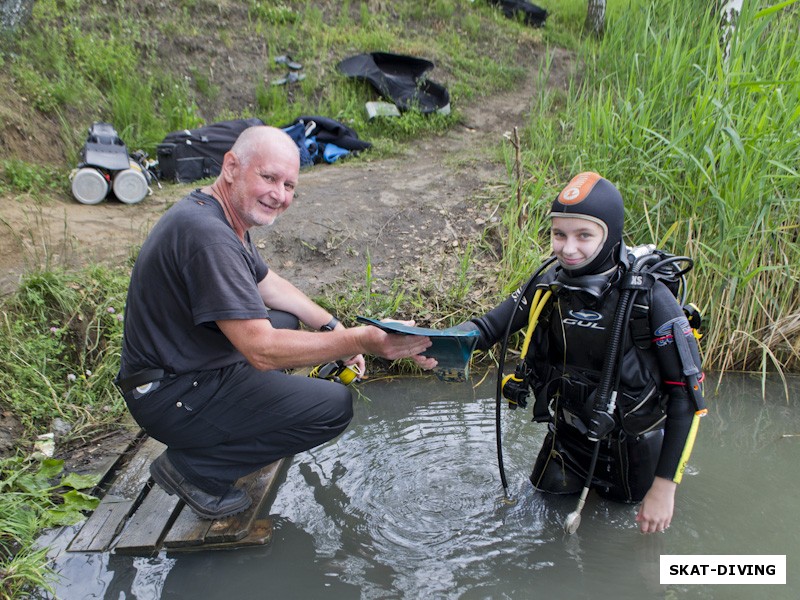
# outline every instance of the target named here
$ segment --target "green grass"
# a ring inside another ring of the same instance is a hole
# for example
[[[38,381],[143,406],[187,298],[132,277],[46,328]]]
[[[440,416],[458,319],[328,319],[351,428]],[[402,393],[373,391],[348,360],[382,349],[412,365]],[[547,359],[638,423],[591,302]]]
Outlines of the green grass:
[[[693,256],[697,265],[692,277],[692,299],[704,310],[707,326],[703,343],[707,369],[797,369],[800,356],[792,323],[799,310],[800,250],[797,239],[800,216],[800,77],[800,46],[795,41],[798,4],[784,5],[780,10],[742,13],[727,59],[720,41],[717,19],[702,5],[693,7],[657,0],[631,3],[631,9],[609,17],[606,35],[599,41],[586,40],[580,50],[580,68],[565,94],[544,90],[524,141],[523,170],[531,174],[522,187],[531,217],[520,230],[513,227],[517,207],[506,215],[509,234],[506,258],[510,280],[520,280],[547,249],[547,224],[540,219],[559,187],[580,170],[596,170],[617,185],[626,199],[628,243],[654,243],[672,252]]]
[[[39,597],[42,591],[52,591],[51,586],[57,575],[47,567],[47,548],[35,544],[36,536],[42,528],[75,524],[84,518],[84,511],[93,510],[100,500],[84,491],[93,489],[98,482],[96,478],[63,473],[64,461],[35,457],[28,459],[14,457],[0,461],[0,599]]]
[[[61,172],[58,168],[35,165],[19,159],[5,159],[0,161],[0,172],[2,176],[0,180],[0,193],[14,192],[24,194],[30,194],[45,193],[63,188]]]
[[[29,273],[14,296],[0,309],[0,354],[5,357],[0,373],[0,403],[19,417],[29,435],[47,432],[53,418],[58,417],[73,427],[65,441],[117,424],[125,411],[125,405],[112,383],[117,372],[121,344],[123,311],[128,278],[127,270],[91,267],[79,272],[48,270]]]
[[[0,405],[20,419],[26,433],[22,445],[30,448],[34,437],[49,431],[55,418],[61,419],[70,429],[58,442],[63,445],[104,429],[117,428],[126,412],[125,405],[112,383],[119,367],[122,327],[121,318],[129,274],[124,268],[112,269],[90,267],[78,272],[49,269],[28,273],[15,294],[6,300],[0,308],[0,355],[4,356],[0,372]],[[0,462],[0,598],[22,598],[37,590],[47,589],[55,575],[47,569],[46,550],[36,546],[35,539],[41,529],[78,522],[84,518],[84,511],[94,509],[97,500],[80,491],[94,486],[96,482],[72,474],[62,477],[63,462],[21,455]]]

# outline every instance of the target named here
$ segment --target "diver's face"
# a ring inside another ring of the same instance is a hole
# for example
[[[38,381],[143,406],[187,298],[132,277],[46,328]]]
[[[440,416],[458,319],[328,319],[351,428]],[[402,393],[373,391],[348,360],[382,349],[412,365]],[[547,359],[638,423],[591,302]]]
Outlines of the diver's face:
[[[551,226],[551,242],[553,252],[562,267],[569,270],[577,269],[589,264],[597,255],[602,247],[607,235],[606,229],[601,222],[577,217],[561,217],[553,216]]]

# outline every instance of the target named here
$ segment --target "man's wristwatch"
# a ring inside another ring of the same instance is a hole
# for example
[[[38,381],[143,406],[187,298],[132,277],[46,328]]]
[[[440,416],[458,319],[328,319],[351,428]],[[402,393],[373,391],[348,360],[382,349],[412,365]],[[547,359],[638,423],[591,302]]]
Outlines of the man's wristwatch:
[[[332,317],[330,321],[326,324],[321,327],[320,326],[320,331],[324,331],[326,332],[333,331],[335,328],[340,322],[336,317]]]

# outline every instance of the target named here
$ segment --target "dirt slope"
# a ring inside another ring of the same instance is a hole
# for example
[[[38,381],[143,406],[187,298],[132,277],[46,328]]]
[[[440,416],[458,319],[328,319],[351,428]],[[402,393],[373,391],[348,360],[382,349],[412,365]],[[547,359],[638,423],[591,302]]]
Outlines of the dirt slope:
[[[535,61],[531,59],[531,75],[511,92],[481,99],[468,106],[455,107],[463,114],[462,123],[443,135],[421,139],[410,145],[406,156],[379,160],[345,161],[331,165],[317,165],[303,171],[294,204],[273,227],[254,230],[253,235],[270,265],[309,294],[319,294],[326,285],[364,280],[368,259],[379,290],[401,275],[406,281],[424,279],[434,291],[453,284],[465,245],[479,238],[488,224],[500,214],[503,197],[509,197],[508,174],[496,148],[506,133],[525,126],[534,90]],[[128,258],[132,248],[139,244],[162,213],[193,186],[166,184],[137,205],[125,205],[113,199],[88,207],[67,196],[39,206],[26,197],[0,197],[0,223],[5,231],[0,238],[0,292],[9,293],[26,267],[38,265],[77,265],[92,261],[117,265]],[[554,62],[551,85],[562,85],[572,62],[566,54],[559,54]],[[491,262],[476,258],[474,266],[486,278],[492,278]],[[45,142],[27,139],[33,150]]]

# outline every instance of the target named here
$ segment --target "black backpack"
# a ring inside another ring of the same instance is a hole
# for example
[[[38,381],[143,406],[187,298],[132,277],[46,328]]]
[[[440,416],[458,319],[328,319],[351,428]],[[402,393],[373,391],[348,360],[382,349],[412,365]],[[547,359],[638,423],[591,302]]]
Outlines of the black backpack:
[[[159,179],[185,183],[216,176],[220,174],[224,154],[231,148],[238,137],[248,127],[265,124],[261,119],[251,118],[218,122],[198,129],[170,132],[157,147]]]

